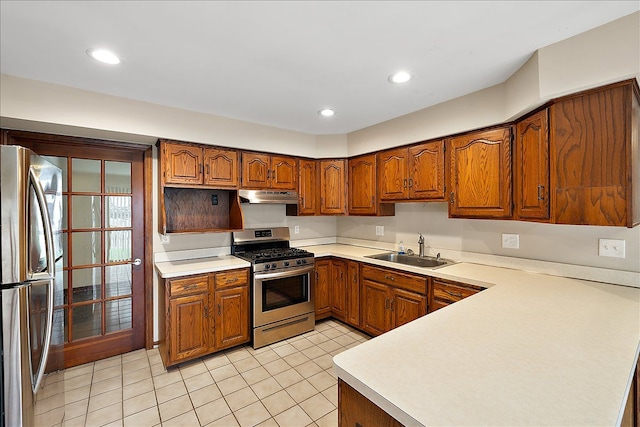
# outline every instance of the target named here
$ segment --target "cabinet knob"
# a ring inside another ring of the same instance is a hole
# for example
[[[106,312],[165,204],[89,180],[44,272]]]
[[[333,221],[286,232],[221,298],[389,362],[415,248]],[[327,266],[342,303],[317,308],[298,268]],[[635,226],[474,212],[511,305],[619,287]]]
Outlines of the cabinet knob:
[[[538,185],[538,200],[544,200],[544,185]]]
[[[204,309],[204,317],[207,318],[208,318],[208,306],[205,306]]]
[[[408,185],[408,183],[407,179],[404,179],[403,182],[403,187],[406,189]]]
[[[221,304],[218,304],[217,309],[218,307],[218,314],[220,317],[221,313]]]
[[[455,198],[455,194],[456,193],[452,192],[450,194],[450,203],[453,204],[454,204]]]
[[[409,188],[412,188],[413,186],[413,179],[411,178],[409,178]]]

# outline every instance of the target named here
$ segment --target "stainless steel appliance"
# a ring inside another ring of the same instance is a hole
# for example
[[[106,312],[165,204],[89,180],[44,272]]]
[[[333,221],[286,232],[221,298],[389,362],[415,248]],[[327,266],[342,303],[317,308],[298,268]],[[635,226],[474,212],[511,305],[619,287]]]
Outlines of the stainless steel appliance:
[[[0,255],[0,300],[2,308],[2,339],[0,343],[2,352],[2,420],[6,426],[32,426],[35,422],[35,409],[47,362],[54,324],[54,300],[60,301],[63,295],[62,270],[62,171],[24,147],[0,146]],[[63,331],[58,330],[56,336],[64,336]]]
[[[314,276],[314,255],[307,251],[290,247],[289,239],[290,235],[287,227],[249,229],[232,233],[232,254],[251,262],[252,268],[253,347],[258,348],[314,329],[315,323]]]

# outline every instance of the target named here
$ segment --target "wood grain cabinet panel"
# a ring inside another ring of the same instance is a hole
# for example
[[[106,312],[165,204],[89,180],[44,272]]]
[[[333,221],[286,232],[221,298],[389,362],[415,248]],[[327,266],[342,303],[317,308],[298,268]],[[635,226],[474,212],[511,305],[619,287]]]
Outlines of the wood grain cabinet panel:
[[[447,149],[449,161],[451,188],[450,193],[449,216],[454,217],[483,218],[508,218],[512,216],[511,131],[510,126],[491,130],[471,133],[449,139]]]
[[[315,272],[316,276],[315,285],[315,311],[316,319],[320,319],[328,317],[331,315],[331,277],[332,277],[331,270],[331,261],[328,259],[324,259],[315,261]]]
[[[207,291],[202,293],[175,298],[171,298],[168,302],[169,313],[168,320],[170,326],[167,331],[167,336],[169,352],[169,359],[172,364],[198,357],[208,353],[210,348],[208,315],[209,295]]]
[[[239,182],[239,160],[237,151],[225,150],[214,148],[204,148],[204,184],[220,188],[238,188]]]
[[[514,219],[533,220],[548,220],[550,216],[550,206],[549,141],[548,109],[545,109],[524,119],[517,123],[514,153],[514,175],[513,179],[514,185]]]
[[[429,296],[430,300],[429,305],[429,312],[435,311],[473,295],[485,289],[485,288],[478,286],[460,283],[458,282],[435,278],[432,278],[432,289]]]
[[[332,316],[340,320],[344,321],[347,309],[347,264],[346,260],[334,259],[331,262],[331,289],[330,293],[331,305],[331,310]]]
[[[304,160],[300,159],[298,164],[299,174],[299,188],[298,186],[299,203],[296,211],[290,212],[291,208],[287,204],[287,215],[317,215],[319,210],[318,205],[319,194],[318,187],[317,164],[316,160]]]
[[[297,160],[291,157],[271,155],[260,153],[242,152],[242,177],[241,182],[243,188],[258,189],[266,189],[297,190]]]
[[[250,316],[249,301],[249,289],[247,285],[234,288],[227,288],[215,291],[215,334],[216,350],[219,350],[235,346],[249,341],[249,320]]]
[[[381,204],[379,201],[377,181],[377,156],[373,154],[348,159],[348,211],[349,215],[395,215],[395,206],[392,204]]]
[[[165,179],[164,182],[168,184],[203,184],[202,153],[202,148],[196,146],[171,143],[166,143],[162,151],[164,175]]]
[[[346,427],[402,427],[403,425],[383,410],[354,389],[341,379],[338,379],[338,406],[339,426]]]
[[[368,279],[362,279],[362,285],[361,296],[362,330],[374,336],[380,335],[390,330],[389,293],[389,287]]]
[[[386,150],[378,154],[378,176],[381,200],[396,201],[414,201],[418,200],[431,201],[440,201],[445,200],[446,183],[445,178],[445,142],[440,140],[421,143],[405,148]]]
[[[355,261],[348,261],[347,268],[346,301],[346,312],[344,321],[359,329],[360,326],[360,268],[360,264]]]
[[[344,215],[346,212],[346,160],[341,159],[337,160],[321,160],[319,163],[320,207],[319,211],[321,214],[334,215]]]

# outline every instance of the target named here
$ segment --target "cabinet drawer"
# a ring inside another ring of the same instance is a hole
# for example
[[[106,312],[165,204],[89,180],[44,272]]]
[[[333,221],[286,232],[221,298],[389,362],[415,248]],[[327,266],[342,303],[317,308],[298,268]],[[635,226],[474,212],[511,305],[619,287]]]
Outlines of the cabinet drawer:
[[[427,290],[427,278],[403,273],[397,271],[378,268],[365,265],[362,269],[362,272],[364,279],[368,279],[391,286],[404,289],[422,294],[426,294]]]
[[[433,280],[433,298],[453,303],[470,296],[480,291],[482,288],[468,287],[457,284],[449,283],[438,280]]]
[[[170,297],[208,292],[208,275],[200,275],[198,276],[193,276],[176,279],[172,279],[167,282],[167,288]]]
[[[248,285],[248,279],[249,269],[239,269],[237,270],[222,271],[220,272],[214,273],[215,289],[222,289],[240,286]]]

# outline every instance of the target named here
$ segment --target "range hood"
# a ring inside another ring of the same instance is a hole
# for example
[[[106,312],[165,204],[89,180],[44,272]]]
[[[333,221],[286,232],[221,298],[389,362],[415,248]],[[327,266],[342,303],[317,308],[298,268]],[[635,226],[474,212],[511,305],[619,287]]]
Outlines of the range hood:
[[[277,204],[298,204],[298,193],[295,191],[285,191],[263,190],[246,190],[240,189],[239,194],[241,203],[245,203],[260,204],[264,203]]]

